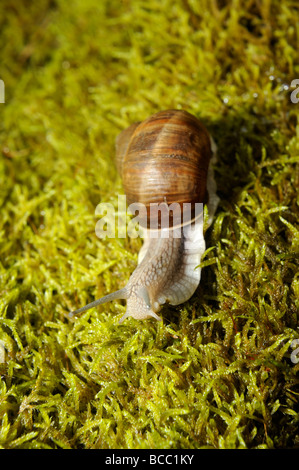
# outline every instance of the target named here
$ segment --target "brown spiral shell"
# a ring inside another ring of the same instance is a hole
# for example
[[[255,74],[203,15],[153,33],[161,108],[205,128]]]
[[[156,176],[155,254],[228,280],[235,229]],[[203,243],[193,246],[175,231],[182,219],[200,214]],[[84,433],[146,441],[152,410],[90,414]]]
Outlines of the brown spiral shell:
[[[180,110],[165,110],[157,113],[142,122],[133,124],[119,135],[116,141],[116,160],[118,169],[122,177],[124,189],[128,204],[141,203],[147,208],[147,215],[149,215],[150,204],[160,204],[165,202],[169,205],[173,203],[179,203],[182,209],[184,203],[192,203],[192,208],[196,202],[207,203],[207,192],[206,185],[208,168],[211,155],[211,146],[208,131],[198,119],[186,111]],[[149,226],[149,220],[141,224]]]

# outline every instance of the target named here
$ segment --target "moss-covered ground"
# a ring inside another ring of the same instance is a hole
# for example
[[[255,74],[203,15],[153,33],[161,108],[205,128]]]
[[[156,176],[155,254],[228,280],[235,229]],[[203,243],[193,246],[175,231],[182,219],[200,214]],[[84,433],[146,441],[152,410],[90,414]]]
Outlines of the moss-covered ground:
[[[0,104],[0,375],[0,447],[5,448],[270,448],[299,447],[299,372],[294,340],[299,339],[298,213],[299,107],[291,81],[298,77],[299,11],[296,0],[123,0],[42,0],[38,1],[4,0],[0,1],[1,77],[5,84],[5,103]],[[212,227],[206,232],[207,251],[203,260],[202,282],[195,295],[183,306],[162,308],[163,322],[126,320],[121,326],[117,323],[126,310],[124,302],[116,302],[93,309],[74,320],[68,318],[68,312],[125,285],[136,264],[141,239],[98,239],[95,234],[95,208],[100,201],[116,204],[123,187],[114,165],[114,141],[117,134],[131,123],[166,108],[183,108],[202,119],[218,144],[218,162],[215,172],[220,202]]]

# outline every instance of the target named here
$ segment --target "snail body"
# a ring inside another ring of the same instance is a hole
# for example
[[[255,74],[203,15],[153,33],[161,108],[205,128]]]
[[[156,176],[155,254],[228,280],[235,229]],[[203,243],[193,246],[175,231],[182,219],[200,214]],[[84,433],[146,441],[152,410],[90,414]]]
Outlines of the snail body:
[[[186,301],[193,295],[200,281],[201,270],[198,266],[205,249],[202,212],[198,216],[196,209],[198,203],[207,203],[210,225],[219,200],[216,194],[216,186],[210,161],[215,160],[216,147],[208,132],[198,119],[185,111],[175,110],[167,110],[155,114],[143,122],[133,124],[119,135],[116,140],[116,164],[121,175],[128,204],[140,203],[145,209],[139,216],[139,222],[145,229],[145,240],[138,257],[138,265],[124,288],[95,301],[72,313],[77,314],[95,306],[112,300],[127,299],[127,310],[120,322],[130,316],[136,319],[143,319],[151,317],[162,320],[157,314],[163,304],[167,302],[172,305],[178,305]],[[159,205],[159,217],[155,216],[154,225],[151,216],[152,205]],[[187,203],[191,209],[187,218],[182,216]],[[164,210],[168,223],[164,226],[162,214]]]

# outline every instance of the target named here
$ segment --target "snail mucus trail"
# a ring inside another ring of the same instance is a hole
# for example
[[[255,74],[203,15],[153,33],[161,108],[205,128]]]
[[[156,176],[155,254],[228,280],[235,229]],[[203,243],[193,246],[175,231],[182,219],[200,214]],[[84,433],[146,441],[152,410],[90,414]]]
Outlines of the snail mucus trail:
[[[202,212],[195,220],[194,209],[197,203],[207,204],[209,216],[208,226],[210,225],[219,200],[216,194],[216,185],[213,173],[213,164],[216,158],[216,147],[208,132],[201,122],[188,112],[180,110],[167,110],[156,113],[144,121],[133,124],[119,135],[116,140],[116,164],[121,175],[128,204],[141,203],[146,209],[139,221],[142,226],[146,228],[144,243],[138,257],[138,265],[124,288],[98,299],[70,314],[75,315],[98,305],[114,300],[127,299],[127,309],[120,322],[131,316],[136,319],[144,319],[152,317],[158,320],[162,320],[157,314],[163,304],[167,302],[172,305],[178,305],[186,301],[193,295],[200,281],[201,273],[199,266],[205,247]],[[171,211],[172,216],[168,228],[159,222],[154,230],[149,228],[150,207],[154,204],[170,206],[174,203],[178,211]],[[181,218],[185,204],[191,204],[191,217],[186,221]]]

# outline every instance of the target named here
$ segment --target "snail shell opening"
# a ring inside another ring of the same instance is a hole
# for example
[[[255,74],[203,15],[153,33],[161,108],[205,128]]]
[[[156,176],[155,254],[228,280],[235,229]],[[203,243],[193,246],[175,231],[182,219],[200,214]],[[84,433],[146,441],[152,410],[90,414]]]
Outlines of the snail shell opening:
[[[135,123],[121,133],[116,140],[116,160],[118,169],[122,177],[124,189],[130,209],[139,212],[137,217],[141,226],[149,228],[161,228],[166,222],[169,227],[182,225],[190,222],[196,215],[197,204],[206,203],[208,198],[206,185],[208,168],[212,154],[209,133],[200,121],[188,112],[180,110],[167,110],[156,113],[141,123]]]

